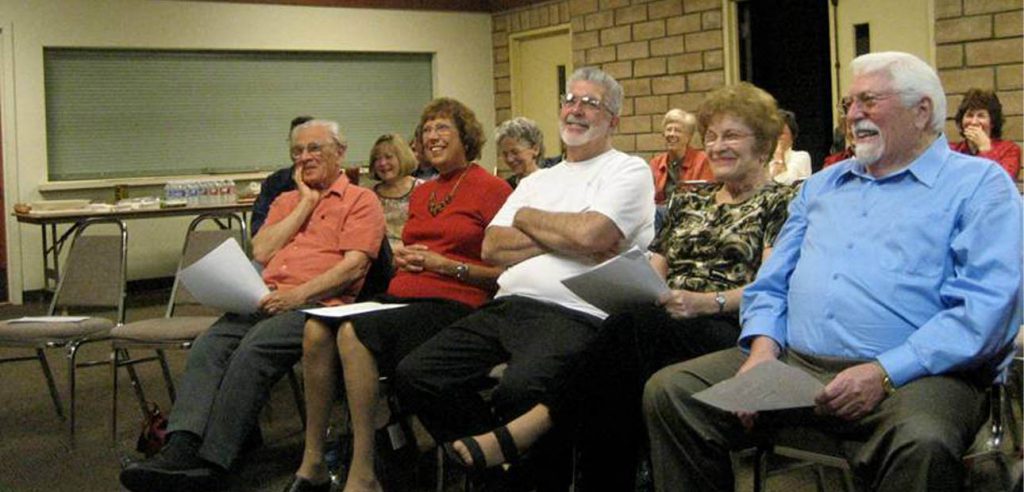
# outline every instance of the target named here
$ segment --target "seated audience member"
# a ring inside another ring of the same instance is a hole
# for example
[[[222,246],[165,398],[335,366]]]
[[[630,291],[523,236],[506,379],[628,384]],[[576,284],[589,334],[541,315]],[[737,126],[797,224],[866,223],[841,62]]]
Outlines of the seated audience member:
[[[408,217],[410,199],[413,189],[424,182],[409,175],[417,164],[416,159],[410,148],[398,134],[385,134],[377,139],[370,153],[370,173],[372,178],[379,181],[373,188],[382,206],[387,226],[387,235],[392,251],[397,250],[402,243],[402,231]]]
[[[524,450],[553,426],[582,424],[576,441],[580,454],[580,472],[576,485],[582,490],[632,490],[638,452],[644,434],[641,397],[645,380],[661,367],[735,345],[739,332],[738,308],[745,285],[752,281],[786,219],[786,206],[795,189],[769,180],[766,165],[772,154],[781,123],[774,98],[764,91],[744,82],[712,92],[697,113],[715,183],[677,191],[670,200],[665,226],[651,245],[651,263],[673,289],[655,306],[640,306],[628,312],[613,314],[606,320],[597,339],[586,348],[563,388],[499,430],[458,441],[454,445],[466,463],[476,463],[470,449],[479,447],[488,467],[505,462],[498,435],[509,435],[517,451]]]
[[[522,179],[539,169],[538,161],[544,154],[543,134],[534,121],[524,117],[516,117],[502,123],[495,131],[498,148],[502,160],[514,174],[506,180],[514,190]]]
[[[294,172],[294,165],[282,168],[267,176],[262,182],[259,195],[253,203],[250,220],[250,237],[254,237],[265,222],[272,203],[280,194],[295,189]],[[293,130],[297,126],[315,118],[311,116],[298,116],[291,120],[290,129]]]
[[[649,163],[654,178],[655,188],[655,203],[663,207],[684,181],[703,180],[712,180],[713,176],[704,151],[689,146],[697,126],[695,115],[679,109],[671,109],[663,116],[663,135],[667,151],[653,157]]]
[[[324,437],[341,367],[343,372],[353,435],[353,454],[345,491],[381,491],[374,467],[374,435],[385,408],[378,408],[379,375],[392,376],[398,360],[443,328],[487,301],[496,289],[495,280],[502,269],[487,265],[479,258],[485,229],[511,191],[507,184],[474,163],[484,143],[483,129],[472,111],[454,99],[440,98],[427,105],[421,118],[426,156],[441,176],[414,189],[410,203],[409,218],[402,236],[407,247],[395,249],[398,270],[385,295],[375,299],[380,302],[409,304],[405,307],[360,315],[343,320],[311,317],[306,323],[303,358],[307,412],[305,451],[295,479],[286,492],[329,490],[330,480],[323,460]]]
[[[846,122],[844,116],[842,124],[843,130],[841,136],[837,135],[837,140],[841,149],[831,154],[824,159],[822,169],[827,168],[844,160],[855,157],[855,148],[854,139],[850,124]],[[837,127],[836,131],[838,135],[839,130]]]
[[[432,165],[425,155],[425,151],[422,147],[422,126],[418,125],[415,129],[413,138],[411,141],[411,148],[417,160],[418,166],[410,173],[414,178],[425,181],[436,179],[439,174],[437,170]]]
[[[572,361],[595,336],[605,313],[575,296],[560,281],[590,268],[595,263],[633,247],[646,249],[653,237],[654,193],[649,167],[641,160],[613,149],[612,134],[618,123],[623,91],[616,79],[593,67],[578,69],[569,79],[560,113],[560,136],[567,146],[566,162],[538,171],[519,185],[486,230],[483,246],[483,259],[509,268],[499,277],[497,298],[472,314],[447,327],[399,362],[396,381],[400,398],[407,408],[421,417],[430,433],[441,442],[482,433],[551,398]],[[491,382],[488,373],[496,364],[508,364],[490,399],[496,414],[477,392]],[[471,461],[458,459],[461,451],[449,444],[447,448],[454,459],[469,467]],[[568,475],[548,478],[567,484]]]
[[[792,149],[799,132],[795,114],[787,110],[780,110],[780,116],[784,124],[778,139],[773,157],[769,165],[770,175],[773,180],[781,184],[791,185],[799,180],[808,178],[812,174],[811,158],[809,153],[805,151],[796,151]]]
[[[256,426],[258,413],[268,397],[271,386],[298,361],[302,353],[302,333],[306,315],[297,309],[316,304],[334,305],[352,302],[359,291],[365,275],[382,242],[385,228],[381,207],[370,190],[353,186],[339,169],[347,148],[335,122],[313,119],[294,128],[291,135],[291,155],[295,164],[296,190],[282,194],[272,205],[266,223],[252,240],[253,258],[264,266],[261,277],[272,291],[260,301],[260,311],[253,315],[225,314],[197,340],[190,351],[176,400],[169,418],[167,445],[155,457],[131,464],[120,474],[121,483],[131,491],[181,491],[206,490],[215,487],[221,473],[232,466],[248,433]]]
[[[750,447],[755,437],[780,427],[809,428],[844,441],[852,468],[862,488],[889,492],[960,490],[964,478],[961,457],[985,419],[984,392],[1003,363],[1020,324],[1022,225],[1021,200],[1007,174],[988,161],[952,152],[943,133],[946,98],[935,70],[907,53],[885,52],[858,56],[852,63],[849,118],[856,139],[856,157],[814,175],[798,189],[773,251],[743,295],[739,346],[662,369],[646,383],[643,406],[651,440],[654,479],[658,490],[732,491],[735,483],[728,450]],[[773,358],[805,371],[825,384],[812,409],[730,414],[695,400],[692,394]]]
[[[1013,141],[1001,139],[1004,120],[1000,100],[993,91],[980,89],[970,89],[962,100],[955,117],[955,124],[962,138],[962,142],[949,144],[953,150],[964,154],[975,155],[996,162],[1010,175],[1011,179],[1016,180],[1021,166],[1021,149]]]

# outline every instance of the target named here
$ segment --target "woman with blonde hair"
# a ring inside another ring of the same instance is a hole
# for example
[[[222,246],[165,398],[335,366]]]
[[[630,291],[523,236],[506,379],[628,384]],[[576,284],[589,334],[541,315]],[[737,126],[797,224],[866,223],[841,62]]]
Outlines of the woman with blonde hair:
[[[387,228],[386,235],[393,251],[401,245],[402,230],[409,214],[409,201],[414,188],[424,181],[411,176],[418,163],[411,149],[399,135],[392,133],[379,136],[370,153],[369,164],[371,177],[379,182],[372,188],[383,207]]]

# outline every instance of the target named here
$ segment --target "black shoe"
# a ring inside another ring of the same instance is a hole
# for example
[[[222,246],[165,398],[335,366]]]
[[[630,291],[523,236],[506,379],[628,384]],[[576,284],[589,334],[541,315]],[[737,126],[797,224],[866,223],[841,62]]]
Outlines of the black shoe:
[[[221,472],[217,467],[195,456],[190,459],[181,460],[171,459],[166,452],[162,452],[153,457],[127,465],[120,475],[120,483],[129,490],[135,492],[178,492],[216,489],[220,482]]]
[[[328,480],[321,484],[315,484],[308,480],[297,476],[294,476],[292,481],[283,489],[283,492],[329,492],[332,484],[331,480]]]

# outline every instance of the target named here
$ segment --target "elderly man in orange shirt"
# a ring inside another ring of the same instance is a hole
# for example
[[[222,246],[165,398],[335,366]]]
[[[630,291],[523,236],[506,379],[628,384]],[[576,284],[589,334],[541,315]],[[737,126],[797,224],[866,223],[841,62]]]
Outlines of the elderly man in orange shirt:
[[[314,119],[293,128],[291,136],[291,156],[295,164],[296,190],[281,194],[272,205],[265,224],[253,239],[253,259],[265,266],[261,277],[272,291],[260,301],[260,312],[253,315],[226,314],[197,340],[189,355],[179,394],[169,418],[167,445],[155,457],[131,464],[120,474],[121,483],[131,491],[167,491],[211,489],[236,459],[249,432],[255,429],[258,412],[267,400],[270,387],[301,358],[305,315],[298,309],[315,304],[333,305],[353,302],[360,289],[372,259],[377,255],[385,230],[384,214],[373,192],[350,184],[340,167],[347,149],[336,122]]]

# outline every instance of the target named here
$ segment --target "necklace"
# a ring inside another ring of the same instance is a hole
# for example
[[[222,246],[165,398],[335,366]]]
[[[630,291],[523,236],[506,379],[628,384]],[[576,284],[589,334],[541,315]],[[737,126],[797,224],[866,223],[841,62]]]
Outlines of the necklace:
[[[431,191],[428,202],[428,210],[431,216],[436,216],[448,206],[452,200],[458,188],[468,171],[469,167],[467,166],[458,179],[453,187],[440,202],[436,201],[436,190]]]

